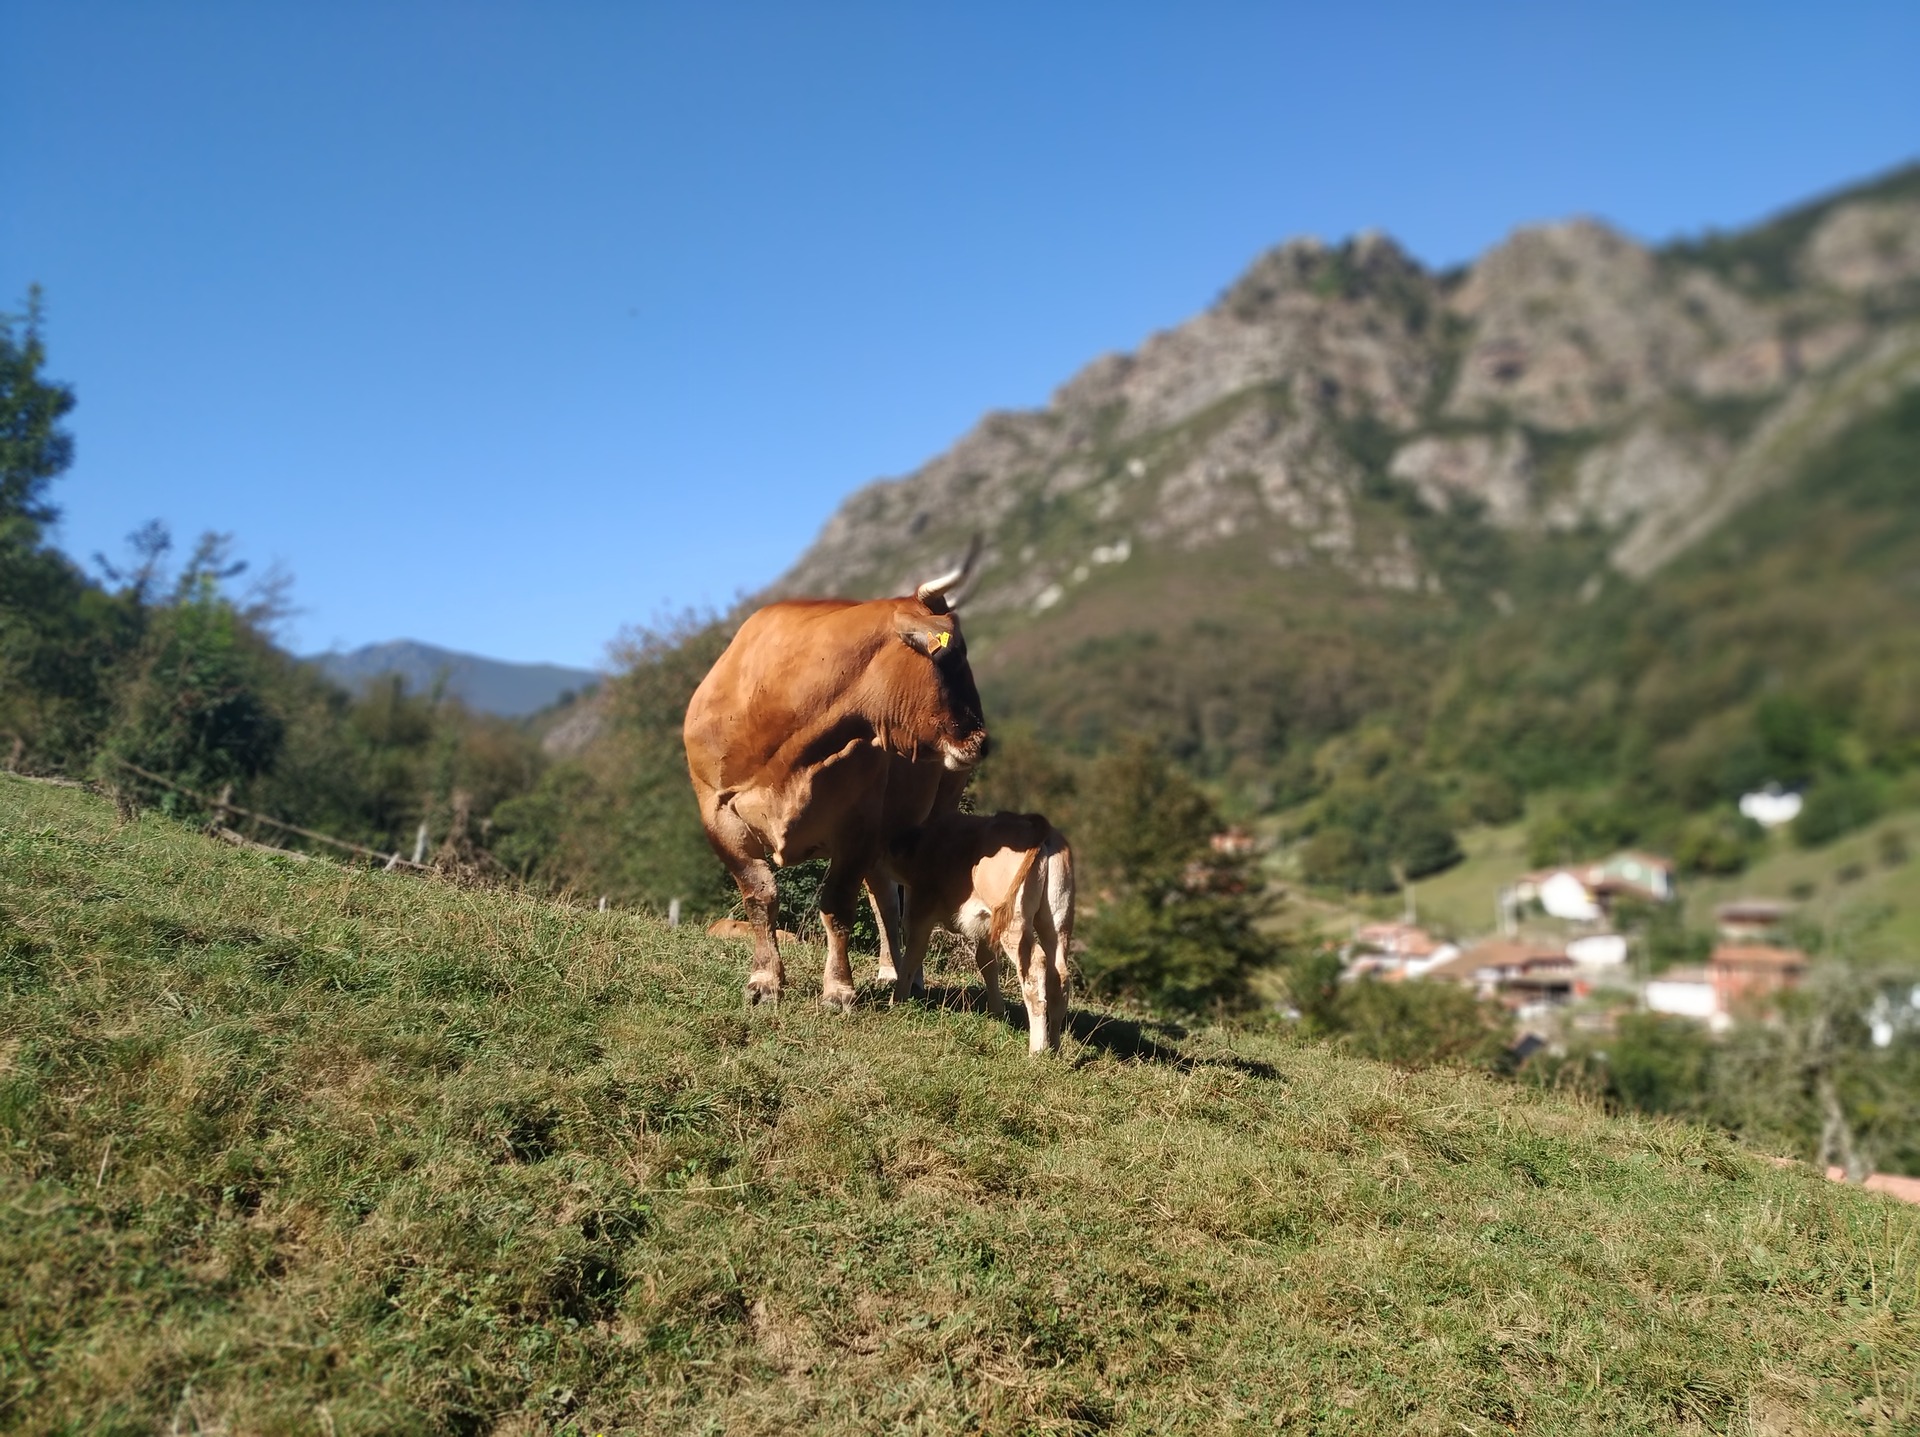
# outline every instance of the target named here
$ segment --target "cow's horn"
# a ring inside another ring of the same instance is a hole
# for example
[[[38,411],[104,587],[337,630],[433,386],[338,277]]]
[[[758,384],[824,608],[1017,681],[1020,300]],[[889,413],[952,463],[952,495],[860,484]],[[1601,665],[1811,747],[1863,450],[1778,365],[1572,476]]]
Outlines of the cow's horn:
[[[975,534],[972,539],[960,564],[951,571],[921,583],[915,591],[916,597],[932,611],[938,613],[947,612],[950,606],[947,596],[949,591],[964,584],[971,573],[982,544],[981,535]]]

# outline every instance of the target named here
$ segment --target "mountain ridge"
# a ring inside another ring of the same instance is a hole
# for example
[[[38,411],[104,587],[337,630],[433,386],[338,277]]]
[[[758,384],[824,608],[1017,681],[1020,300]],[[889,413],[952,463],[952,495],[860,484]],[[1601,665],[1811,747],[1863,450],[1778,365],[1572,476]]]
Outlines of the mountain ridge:
[[[475,710],[507,718],[523,718],[553,706],[569,694],[578,694],[599,684],[604,676],[595,671],[543,663],[517,663],[456,651],[410,639],[400,639],[307,656],[302,660],[348,688],[357,688],[385,677],[399,677],[412,692],[425,693],[444,683],[444,692]]]
[[[1413,555],[1405,528],[1368,522],[1358,501],[1369,487],[1404,489],[1431,511],[1468,506],[1496,527],[1526,533],[1597,526],[1609,535],[1611,568],[1639,578],[1674,557],[1676,533],[1702,534],[1792,460],[1764,461],[1797,426],[1775,421],[1792,406],[1827,416],[1805,434],[1829,433],[1920,374],[1920,164],[1807,202],[1746,230],[1653,248],[1589,217],[1519,228],[1464,269],[1432,271],[1377,231],[1338,243],[1291,239],[1261,255],[1199,315],[1083,366],[1039,409],[989,412],[950,448],[906,476],[868,484],[848,497],[772,593],[891,590],[981,529],[987,539],[976,611],[1045,613],[1049,590],[1072,587],[1116,551],[1160,544],[1193,552],[1255,529],[1271,536],[1276,567],[1322,562],[1378,586],[1414,592],[1445,587],[1446,577]]]

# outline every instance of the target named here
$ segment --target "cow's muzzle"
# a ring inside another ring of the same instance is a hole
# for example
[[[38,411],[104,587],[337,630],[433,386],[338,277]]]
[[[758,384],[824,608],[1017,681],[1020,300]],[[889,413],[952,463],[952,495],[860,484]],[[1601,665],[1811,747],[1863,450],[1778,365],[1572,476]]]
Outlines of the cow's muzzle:
[[[964,740],[957,741],[942,739],[939,745],[945,768],[950,771],[960,772],[974,768],[987,756],[990,746],[989,737],[985,730],[979,730]]]

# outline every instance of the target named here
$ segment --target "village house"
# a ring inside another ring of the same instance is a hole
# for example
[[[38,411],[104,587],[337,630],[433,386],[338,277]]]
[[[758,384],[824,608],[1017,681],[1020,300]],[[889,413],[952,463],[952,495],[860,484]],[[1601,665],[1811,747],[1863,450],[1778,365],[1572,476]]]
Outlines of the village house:
[[[1524,874],[1502,894],[1502,909],[1511,928],[1522,905],[1536,903],[1550,916],[1573,922],[1597,923],[1607,916],[1618,899],[1627,898],[1650,903],[1665,903],[1674,899],[1673,863],[1666,858],[1627,849],[1601,860],[1556,866]]]
[[[1721,1006],[1718,990],[1709,971],[1701,966],[1674,967],[1646,982],[1643,989],[1643,1000],[1649,1012],[1694,1019],[1705,1023],[1716,1032],[1730,1026],[1731,1019]]]
[[[1453,982],[1471,987],[1479,998],[1497,1000],[1523,1018],[1586,996],[1589,984],[1577,974],[1575,961],[1561,948],[1523,941],[1498,939],[1482,943],[1428,969],[1422,976],[1429,981]]]
[[[1797,986],[1806,973],[1808,957],[1800,950],[1753,944],[1723,944],[1716,948],[1705,966],[1670,969],[1647,982],[1642,992],[1648,1011],[1692,1018],[1706,1023],[1715,1031],[1724,1031],[1737,1016],[1763,1015],[1774,995]]]
[[[1361,925],[1348,949],[1346,974],[1351,977],[1369,975],[1388,981],[1420,976],[1457,955],[1460,951],[1457,945],[1437,939],[1423,928],[1405,922],[1378,922]]]
[[[1764,940],[1773,934],[1794,910],[1795,905],[1783,900],[1763,898],[1743,898],[1718,905],[1715,910],[1716,927],[1720,937],[1729,942],[1738,943]]]
[[[1782,991],[1798,986],[1806,973],[1808,957],[1801,950],[1754,944],[1724,944],[1715,948],[1707,966],[1722,1011],[1732,1015],[1742,1010],[1756,1010],[1765,1006],[1770,998]]]

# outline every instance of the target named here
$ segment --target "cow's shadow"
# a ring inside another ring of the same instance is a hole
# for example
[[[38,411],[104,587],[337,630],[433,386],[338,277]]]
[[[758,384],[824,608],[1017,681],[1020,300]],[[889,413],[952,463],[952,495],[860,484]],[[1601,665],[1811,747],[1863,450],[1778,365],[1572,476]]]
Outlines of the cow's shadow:
[[[1189,1031],[1177,1023],[1074,1008],[1069,1014],[1067,1031],[1081,1047],[1070,1063],[1077,1070],[1106,1055],[1120,1060],[1164,1065],[1185,1074],[1208,1068],[1228,1069],[1271,1081],[1282,1078],[1281,1070],[1266,1062],[1230,1054],[1196,1056],[1171,1045],[1189,1036]],[[919,1002],[944,1010],[985,1013],[984,993],[978,984],[929,983]],[[1007,1002],[1003,1023],[1024,1035],[1029,1029],[1028,1015],[1017,998]],[[881,1002],[889,1000],[892,991],[890,985],[882,990]]]

